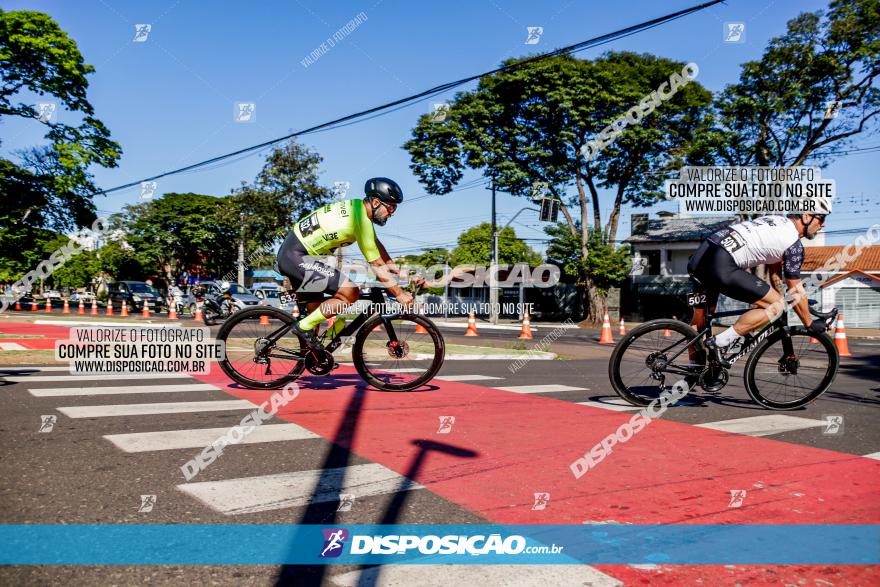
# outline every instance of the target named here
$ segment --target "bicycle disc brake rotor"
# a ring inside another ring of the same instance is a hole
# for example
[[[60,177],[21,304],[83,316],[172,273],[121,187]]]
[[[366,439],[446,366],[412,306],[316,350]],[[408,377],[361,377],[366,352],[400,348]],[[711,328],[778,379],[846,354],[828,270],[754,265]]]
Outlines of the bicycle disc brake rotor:
[[[798,371],[799,361],[794,355],[784,357],[778,362],[779,366],[778,369],[781,374],[790,375],[796,375]]]
[[[390,357],[396,359],[401,359],[405,357],[409,354],[409,346],[407,342],[393,341],[389,341],[386,346],[387,347],[387,351]]]

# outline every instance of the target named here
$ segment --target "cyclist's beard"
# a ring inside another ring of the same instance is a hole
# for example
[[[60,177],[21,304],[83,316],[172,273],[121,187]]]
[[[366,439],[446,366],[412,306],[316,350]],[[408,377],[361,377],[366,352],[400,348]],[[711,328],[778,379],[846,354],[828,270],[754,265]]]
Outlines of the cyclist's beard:
[[[375,210],[373,216],[373,222],[380,226],[385,226],[389,218],[388,214],[383,210]]]

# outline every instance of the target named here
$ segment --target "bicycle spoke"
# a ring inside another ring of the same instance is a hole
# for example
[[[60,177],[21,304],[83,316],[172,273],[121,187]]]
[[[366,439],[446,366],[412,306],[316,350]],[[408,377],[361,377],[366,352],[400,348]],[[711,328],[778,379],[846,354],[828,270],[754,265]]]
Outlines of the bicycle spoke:
[[[265,384],[283,379],[295,370],[301,361],[303,350],[297,337],[289,332],[284,335],[274,344],[266,348],[265,341],[288,324],[271,313],[261,316],[257,314],[249,318],[235,323],[229,332],[226,341],[226,357],[229,366],[245,379],[261,384]]]
[[[366,371],[383,385],[398,386],[406,385],[423,377],[428,373],[439,350],[430,334],[416,332],[417,324],[410,319],[400,318],[390,321],[396,337],[396,343],[392,342],[383,323],[368,333],[362,348],[362,355]]]
[[[782,406],[791,405],[796,406],[815,395],[826,385],[826,381],[833,368],[833,359],[821,344],[809,342],[809,334],[793,333],[791,337],[793,354],[796,359],[796,373],[779,365],[786,358],[781,339],[768,347],[764,351],[756,360],[754,372],[754,386],[757,393],[768,402]]]

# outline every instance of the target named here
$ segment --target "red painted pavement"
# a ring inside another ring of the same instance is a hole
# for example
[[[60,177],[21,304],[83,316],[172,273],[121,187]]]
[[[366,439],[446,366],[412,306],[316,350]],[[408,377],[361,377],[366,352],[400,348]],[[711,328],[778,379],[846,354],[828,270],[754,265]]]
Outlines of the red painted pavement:
[[[664,420],[653,422],[580,479],[575,479],[568,465],[633,415],[573,404],[535,395],[511,393],[468,384],[436,381],[437,390],[407,393],[385,393],[368,389],[352,369],[342,367],[332,377],[300,379],[301,395],[277,414],[280,418],[303,426],[365,458],[406,475],[418,449],[412,443],[422,438],[477,452],[477,457],[466,459],[433,451],[413,478],[437,494],[495,523],[580,523],[614,521],[619,523],[782,524],[880,523],[880,461],[762,438],[730,434]],[[718,584],[776,585],[788,583],[813,585],[816,580],[855,585],[880,584],[877,568],[798,566],[755,567],[681,566],[645,570],[624,566],[598,567],[628,584],[650,581],[671,584]],[[196,378],[222,387],[231,395],[260,403],[273,393],[228,387],[229,381],[222,372]],[[550,492],[550,504],[546,510],[531,511],[535,492]],[[728,508],[732,489],[748,490],[743,507]],[[452,433],[437,434],[441,416],[455,416]],[[338,430],[347,413],[354,426],[341,435]]]

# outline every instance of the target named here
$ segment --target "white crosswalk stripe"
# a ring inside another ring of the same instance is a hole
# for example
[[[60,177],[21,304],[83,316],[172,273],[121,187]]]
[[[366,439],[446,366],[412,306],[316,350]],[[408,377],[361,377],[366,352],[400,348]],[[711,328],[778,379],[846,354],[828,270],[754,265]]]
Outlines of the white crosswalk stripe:
[[[195,383],[193,384],[179,384],[132,386],[81,387],[51,388],[35,388],[27,390],[35,397],[56,397],[110,395],[125,394],[141,394],[202,391],[215,391],[220,388],[209,384]]]
[[[778,414],[774,414],[706,423],[697,425],[699,427],[726,432],[759,437],[773,435],[795,430],[817,427],[823,427],[827,425],[827,421]]]
[[[355,495],[355,499],[424,488],[418,484],[377,463],[371,463],[332,469],[302,471],[262,476],[184,484],[178,485],[178,489],[196,498],[212,509],[230,515],[267,511],[307,505],[312,503],[337,501],[342,493]]]
[[[0,351],[13,351],[28,350],[27,348],[18,343],[12,342],[0,342]]]
[[[190,376],[184,373],[107,373],[103,374],[79,375],[14,376],[4,377],[7,381],[14,382],[69,382],[95,380],[130,380],[190,378]]]
[[[41,372],[69,372],[70,370],[69,366],[35,366],[31,367],[23,366],[18,366],[14,367],[0,367],[0,376],[4,373],[16,374],[34,372],[36,371]]]
[[[219,401],[203,401],[135,404],[83,406],[57,407],[61,413],[71,418],[89,418],[100,417],[169,414],[256,409],[258,406],[246,400],[221,400]]]
[[[590,388],[577,387],[555,384],[545,384],[543,385],[529,385],[519,386],[497,387],[495,389],[517,393],[523,393],[527,394],[538,393],[548,393],[566,391],[588,391]]]
[[[404,585],[417,585],[421,587],[447,587],[451,585],[503,585],[507,587],[531,587],[535,585],[586,585],[594,587],[622,587],[624,583],[588,565],[478,565],[419,564],[415,565],[387,565],[352,571],[330,578],[331,584],[337,587],[354,587],[358,585],[368,585],[376,587],[396,587]]]
[[[584,402],[576,402],[580,405],[582,405],[615,411],[633,411],[642,409],[641,407],[633,405],[619,398],[613,398],[600,401],[593,400]]]
[[[863,456],[866,458],[880,460],[880,452],[876,452],[869,454]]]
[[[230,428],[209,428],[106,435],[103,437],[125,452],[132,453],[190,448],[199,448],[207,446],[217,439],[227,434]],[[255,428],[241,440],[238,444],[249,444],[298,440],[320,438],[320,436],[296,424],[264,424]]]
[[[498,377],[475,374],[473,375],[447,375],[437,376],[436,379],[453,382],[470,381],[499,380],[504,378]]]

